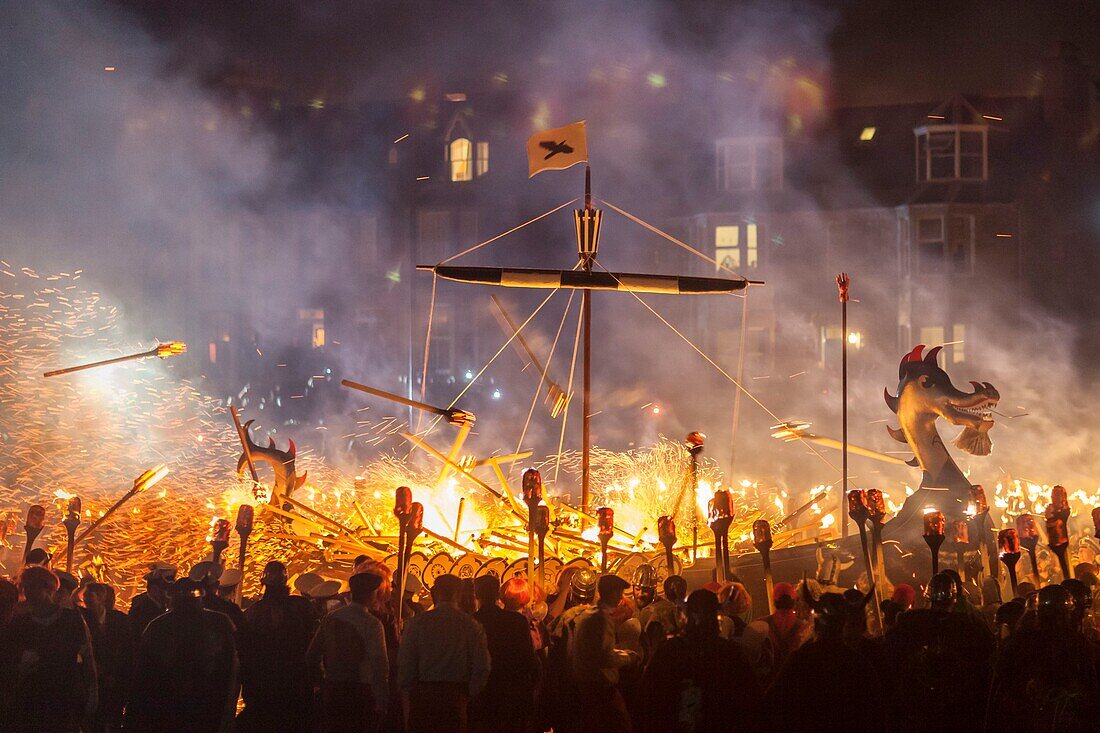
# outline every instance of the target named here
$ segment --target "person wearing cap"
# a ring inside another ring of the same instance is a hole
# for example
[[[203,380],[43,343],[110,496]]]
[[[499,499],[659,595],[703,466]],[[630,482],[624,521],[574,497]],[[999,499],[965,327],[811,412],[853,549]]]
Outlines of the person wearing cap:
[[[662,733],[669,731],[689,730],[698,733],[752,731],[761,729],[756,715],[760,702],[760,688],[751,666],[737,643],[720,637],[718,621],[719,605],[717,597],[710,591],[699,588],[687,598],[684,634],[668,640],[657,649],[643,676],[640,700],[642,711],[640,733]]]
[[[471,730],[477,733],[527,733],[534,704],[533,694],[538,677],[539,666],[527,618],[517,611],[501,608],[497,601],[502,595],[500,581],[495,575],[487,574],[473,580],[478,607],[473,616],[484,630],[491,661],[489,678],[485,688],[470,704]],[[507,582],[513,588],[526,583],[525,579],[513,578]]]
[[[150,565],[149,570],[144,576],[146,583],[146,591],[137,595],[132,599],[129,614],[132,629],[136,637],[140,637],[150,621],[167,611],[168,607],[167,589],[176,579],[176,567],[170,564],[161,562],[157,562]]]
[[[223,600],[231,602],[237,605],[236,600],[236,596],[238,588],[243,580],[244,574],[242,570],[238,568],[225,568],[219,578],[216,593],[217,597]]]
[[[748,624],[742,636],[745,651],[760,675],[767,680],[772,679],[790,654],[809,638],[812,632],[811,625],[798,618],[795,609],[797,595],[794,586],[784,581],[774,585],[773,593],[774,613],[755,620]]]
[[[80,610],[90,631],[98,676],[99,702],[92,728],[98,731],[121,731],[124,707],[132,674],[135,650],[133,633],[127,615],[113,608],[114,596],[111,586],[93,581],[82,589],[83,606]]]
[[[150,621],[141,637],[130,699],[126,714],[126,729],[147,733],[167,731],[209,731],[231,730],[238,695],[237,678],[238,667],[233,624],[224,614],[205,609],[202,604],[203,588],[201,583],[185,577],[175,582],[169,589],[170,611]]]
[[[629,732],[631,728],[629,715],[619,688],[620,669],[639,660],[639,654],[616,647],[616,625],[614,617],[621,603],[624,592],[631,584],[616,575],[603,575],[597,580],[598,600],[596,607],[577,620],[571,655],[571,672],[580,694],[579,704],[582,730],[601,730],[607,733]]]
[[[238,632],[244,624],[243,612],[236,603],[219,597],[217,591],[220,578],[224,571],[224,566],[210,561],[202,561],[193,566],[188,575],[189,579],[199,584],[203,591],[203,607],[209,610],[224,614],[229,618]]]
[[[307,650],[306,665],[316,676],[323,671],[322,699],[322,730],[326,732],[347,731],[376,731],[385,717],[389,700],[388,671],[389,667],[383,625],[369,610],[371,599],[383,579],[378,575],[364,572],[353,574],[349,579],[351,602],[334,610],[323,619]]]
[[[237,729],[243,733],[306,730],[311,722],[312,694],[311,678],[306,663],[306,653],[317,627],[314,611],[308,599],[298,595],[291,595],[285,564],[271,560],[265,566],[260,581],[264,594],[244,612],[245,622],[239,636],[242,696],[246,706],[237,719]]]
[[[93,714],[98,702],[98,681],[91,636],[81,614],[75,609],[60,607],[55,600],[60,583],[54,572],[42,566],[25,566],[19,574],[18,586],[26,602],[25,611],[12,619],[0,644],[0,666],[5,678],[2,690],[8,704],[2,729],[16,731],[77,731]]]
[[[478,622],[457,608],[462,581],[452,573],[437,577],[431,590],[434,604],[432,608],[410,619],[404,629],[399,650],[399,687],[402,693],[408,733],[426,733],[430,731],[467,731],[468,701],[478,695],[486,685],[490,671],[490,661],[485,632]]]

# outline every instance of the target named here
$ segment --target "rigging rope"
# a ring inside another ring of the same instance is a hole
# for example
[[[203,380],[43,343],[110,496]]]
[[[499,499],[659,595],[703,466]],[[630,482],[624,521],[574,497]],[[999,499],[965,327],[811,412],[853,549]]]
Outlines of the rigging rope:
[[[603,204],[626,218],[682,248],[720,269],[730,273],[740,279],[747,280],[744,276],[725,266],[713,258],[668,233],[603,199],[597,199]],[[738,297],[746,297],[742,295]]]
[[[756,404],[778,424],[784,422],[780,418],[750,392],[737,380],[712,359],[689,338],[663,317],[635,292],[626,290],[639,302],[666,326],[678,336],[715,369],[746,396]],[[813,445],[802,437],[797,437],[805,446],[832,469],[839,472],[838,468],[821,453],[815,449]],[[609,272],[598,260],[594,260],[599,267],[618,281],[614,274]]]
[[[473,252],[519,230],[544,218],[578,201],[579,197],[565,202],[552,209],[506,231],[496,235],[487,240],[474,245],[460,252],[437,263],[439,265],[443,265]]]
[[[539,397],[547,376],[557,346],[576,291],[571,289],[570,294],[547,358],[541,374],[539,383],[536,388],[525,422],[514,453],[519,453],[523,443]],[[566,393],[567,400],[570,395]],[[568,400],[566,406],[568,407]]]
[[[567,395],[572,395],[573,391],[573,383],[576,363],[577,353],[579,345],[583,320],[580,308],[578,314],[576,332],[567,388]],[[556,456],[554,478],[554,484],[557,483],[560,470],[560,466],[568,415],[572,402],[570,401],[566,406],[565,414],[563,414],[562,425],[560,433],[558,450]]]
[[[436,299],[438,276],[433,270],[433,278],[426,333],[425,338],[424,354],[421,379],[420,402],[426,402],[426,386],[427,388],[426,375],[428,369],[432,329]],[[419,431],[422,421],[423,413],[418,411],[416,428],[413,432]]]

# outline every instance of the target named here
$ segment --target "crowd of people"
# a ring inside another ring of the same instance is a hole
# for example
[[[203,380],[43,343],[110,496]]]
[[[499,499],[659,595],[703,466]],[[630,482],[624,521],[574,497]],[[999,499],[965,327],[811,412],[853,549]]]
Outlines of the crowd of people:
[[[390,568],[375,559],[359,557],[346,584],[301,576],[292,584],[284,564],[270,561],[262,570],[262,596],[237,605],[241,572],[208,561],[196,564],[184,577],[168,564],[152,565],[127,614],[115,608],[115,589],[50,568],[48,555],[24,566],[13,580],[0,580],[0,729],[15,731],[321,731],[519,733],[702,733],[712,731],[794,731],[814,729],[855,731],[1016,730],[1094,731],[1100,729],[1100,633],[1090,607],[1098,585],[1095,567],[1078,566],[1075,578],[1037,588],[1021,582],[1014,598],[1001,602],[996,581],[978,587],[949,570],[935,575],[919,591],[901,584],[876,608],[872,591],[826,587],[814,580],[775,584],[770,599],[774,612],[753,618],[751,593],[735,578],[691,590],[681,575],[659,580],[655,569],[643,564],[630,580],[569,567],[548,596],[519,576],[501,584],[496,576],[439,576],[427,593],[411,576],[401,599]]]

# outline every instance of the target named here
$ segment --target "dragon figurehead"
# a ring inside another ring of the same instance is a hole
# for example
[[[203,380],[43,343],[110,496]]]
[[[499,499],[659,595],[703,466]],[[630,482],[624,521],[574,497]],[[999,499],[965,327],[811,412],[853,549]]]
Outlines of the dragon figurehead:
[[[923,472],[921,488],[948,489],[954,498],[963,498],[971,483],[951,458],[936,428],[936,420],[941,418],[964,429],[954,442],[955,446],[973,455],[989,455],[992,445],[988,432],[993,426],[992,412],[999,400],[999,392],[989,383],[970,382],[975,391],[969,393],[956,389],[946,372],[938,365],[937,358],[942,347],[935,347],[922,357],[924,345],[919,345],[902,359],[899,369],[899,383],[896,397],[884,389],[884,397],[889,407],[898,417],[901,429],[887,428],[891,436],[897,441],[908,444],[915,456],[910,465],[919,466]]]
[[[278,450],[273,438],[269,438],[269,445],[265,447],[260,446],[251,441],[250,426],[255,421],[249,420],[243,426],[245,438],[254,463],[266,463],[271,466],[274,472],[274,480],[268,501],[274,501],[278,496],[290,497],[294,490],[304,485],[307,478],[307,474],[297,475],[295,466],[296,454],[296,447],[292,439],[287,451]],[[243,476],[247,466],[247,457],[243,452],[238,461],[237,470],[238,475]]]

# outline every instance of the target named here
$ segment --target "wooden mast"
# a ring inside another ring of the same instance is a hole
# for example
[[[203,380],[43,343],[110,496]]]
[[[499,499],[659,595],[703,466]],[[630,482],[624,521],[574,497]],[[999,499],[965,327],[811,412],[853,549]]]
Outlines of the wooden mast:
[[[591,374],[591,306],[592,292],[586,288],[582,293],[582,322],[584,346],[583,359],[582,441],[582,511],[586,514],[590,512],[590,456]],[[582,235],[583,229],[578,228],[578,242],[580,261],[583,269],[587,272],[591,272],[597,241],[592,241],[592,252],[588,253]],[[591,216],[591,175],[590,166],[586,164],[585,175],[585,215]]]

